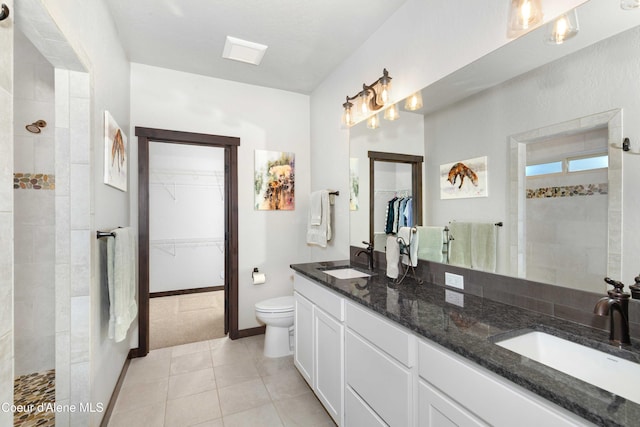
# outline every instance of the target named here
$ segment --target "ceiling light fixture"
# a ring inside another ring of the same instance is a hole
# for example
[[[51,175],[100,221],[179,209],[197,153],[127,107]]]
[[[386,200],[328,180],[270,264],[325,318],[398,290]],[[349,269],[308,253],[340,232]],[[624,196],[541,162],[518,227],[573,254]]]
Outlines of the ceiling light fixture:
[[[543,21],[543,16],[541,4],[541,0],[510,0],[510,6],[508,28],[507,34],[509,38],[515,37],[533,28]]]
[[[391,79],[387,70],[383,68],[383,75],[373,83],[369,85],[363,84],[362,90],[353,96],[346,96],[346,101],[343,105],[342,124],[346,126],[350,126],[354,124],[361,118],[368,117],[371,113],[380,110],[390,101]],[[354,99],[356,103],[356,108],[354,109],[354,103]]]
[[[575,9],[561,16],[547,25],[545,33],[545,42],[549,44],[562,44],[567,40],[575,36],[579,30],[577,12]]]
[[[252,42],[229,36],[227,36],[222,56],[224,58],[255,65],[259,65],[262,60],[268,46]]]
[[[637,9],[640,8],[640,0],[621,0],[621,1],[620,5],[622,9],[627,10]]]

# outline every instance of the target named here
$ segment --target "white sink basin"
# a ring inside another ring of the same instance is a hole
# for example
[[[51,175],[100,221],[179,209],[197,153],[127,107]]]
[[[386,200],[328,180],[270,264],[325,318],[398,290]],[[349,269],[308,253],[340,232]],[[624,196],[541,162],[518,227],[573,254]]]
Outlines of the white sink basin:
[[[324,273],[330,275],[339,279],[351,279],[356,278],[369,277],[372,275],[352,268],[337,268],[339,269],[328,270],[324,270]]]
[[[495,342],[500,346],[574,377],[632,401],[640,404],[640,364],[636,363],[539,331],[532,331],[522,335]]]

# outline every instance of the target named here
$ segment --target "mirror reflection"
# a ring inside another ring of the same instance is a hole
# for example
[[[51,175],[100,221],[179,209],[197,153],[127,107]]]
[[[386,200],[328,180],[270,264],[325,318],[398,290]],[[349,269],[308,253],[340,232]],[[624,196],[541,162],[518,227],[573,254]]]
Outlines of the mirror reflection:
[[[580,7],[581,32],[563,45],[553,46],[542,43],[544,28],[534,31],[421,91],[424,108],[414,112],[405,111],[399,101],[399,118],[394,121],[382,121],[375,131],[360,123],[350,129],[351,177],[359,180],[358,210],[351,210],[351,246],[360,246],[369,234],[367,230],[372,220],[376,231],[382,226],[384,204],[370,200],[366,190],[379,191],[388,190],[386,183],[375,182],[370,186],[366,152],[371,150],[424,156],[423,179],[422,224],[442,230],[442,262],[596,292],[604,292],[604,276],[620,277],[622,253],[622,165],[623,113],[640,112],[640,83],[632,77],[640,74],[637,47],[640,43],[639,16],[608,2],[593,0]],[[495,246],[495,254],[480,260],[476,251],[456,255],[450,260],[456,242],[451,236],[465,233],[488,234],[477,247]],[[485,193],[473,196],[448,197],[464,178],[461,188],[475,189],[473,174],[486,174]],[[455,187],[449,173],[454,170]]]

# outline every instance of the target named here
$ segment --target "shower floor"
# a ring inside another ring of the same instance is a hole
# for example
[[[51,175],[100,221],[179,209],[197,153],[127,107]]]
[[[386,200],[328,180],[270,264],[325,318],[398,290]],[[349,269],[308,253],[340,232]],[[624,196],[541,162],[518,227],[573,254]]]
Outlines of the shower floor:
[[[44,427],[55,426],[55,412],[37,412],[38,405],[42,403],[55,403],[55,369],[43,372],[24,375],[15,378],[14,383],[14,402],[16,406],[21,405],[27,408],[32,404],[34,409],[32,411],[18,412],[14,412],[14,426],[29,427],[33,426]]]

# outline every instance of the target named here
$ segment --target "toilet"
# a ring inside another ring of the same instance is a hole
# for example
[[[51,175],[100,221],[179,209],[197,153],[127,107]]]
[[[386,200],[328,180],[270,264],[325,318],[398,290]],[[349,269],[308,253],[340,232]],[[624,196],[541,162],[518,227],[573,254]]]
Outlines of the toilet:
[[[256,318],[266,324],[266,328],[264,344],[264,356],[271,358],[283,357],[293,353],[290,341],[290,331],[294,323],[294,296],[286,296],[268,299],[255,304]]]

